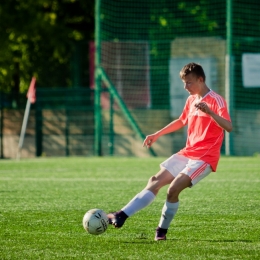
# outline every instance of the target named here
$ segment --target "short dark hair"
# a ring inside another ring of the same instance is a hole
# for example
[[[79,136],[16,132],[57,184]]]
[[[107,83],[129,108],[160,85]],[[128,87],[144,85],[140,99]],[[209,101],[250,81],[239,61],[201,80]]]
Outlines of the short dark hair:
[[[180,72],[180,78],[182,79],[189,74],[192,73],[198,77],[202,77],[205,83],[206,77],[204,71],[201,65],[197,63],[191,62],[193,63],[189,63],[182,68]]]

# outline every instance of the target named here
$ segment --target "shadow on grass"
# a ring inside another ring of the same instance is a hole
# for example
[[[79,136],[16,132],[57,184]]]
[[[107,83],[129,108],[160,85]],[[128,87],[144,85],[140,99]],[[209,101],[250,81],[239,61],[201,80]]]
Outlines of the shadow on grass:
[[[226,243],[226,242],[230,243],[237,242],[252,243],[257,241],[258,240],[253,241],[255,240],[245,240],[239,239],[235,240],[229,239],[225,239],[221,240],[199,240],[202,241],[214,243],[218,243],[221,242]]]
[[[191,240],[181,239],[168,239],[168,237],[166,241],[169,241],[174,242],[172,241],[178,242],[182,241],[191,242],[195,242],[202,241],[200,242],[218,243],[237,243],[235,242],[251,243],[257,242],[260,240],[247,240],[239,239],[235,240],[229,239],[224,239],[210,240],[212,239],[207,240],[195,239]],[[146,244],[161,243],[165,243],[165,241],[156,241],[149,239],[151,238],[143,237],[138,237],[137,236],[136,241],[125,241],[122,243],[131,244],[137,244],[141,243]]]

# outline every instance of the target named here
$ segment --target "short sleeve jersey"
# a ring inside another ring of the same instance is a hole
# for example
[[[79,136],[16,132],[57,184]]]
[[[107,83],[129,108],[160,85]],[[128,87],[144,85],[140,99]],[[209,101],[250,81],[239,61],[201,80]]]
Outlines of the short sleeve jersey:
[[[213,171],[216,171],[217,166],[220,156],[220,151],[224,136],[224,130],[207,114],[196,108],[195,104],[199,102],[205,102],[212,111],[216,114],[224,118],[229,121],[231,121],[227,108],[226,102],[223,97],[211,90],[200,100],[198,100],[197,96],[193,95],[189,96],[187,100],[184,108],[182,113],[179,118],[183,123],[184,125],[188,125],[187,134],[187,140],[185,148],[179,151],[178,154],[183,155],[191,159],[202,160],[210,164]]]

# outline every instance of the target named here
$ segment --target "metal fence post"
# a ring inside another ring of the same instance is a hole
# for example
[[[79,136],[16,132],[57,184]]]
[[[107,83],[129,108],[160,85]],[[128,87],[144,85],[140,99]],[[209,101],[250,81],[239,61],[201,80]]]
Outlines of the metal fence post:
[[[100,8],[101,0],[96,0],[95,7],[95,117],[95,143],[94,147],[95,151],[95,155],[101,156],[102,154],[102,114],[100,101],[101,89],[101,76],[99,72],[99,69],[101,65],[101,51],[100,30]]]
[[[0,118],[0,158],[3,159],[4,157],[3,148],[4,150],[3,141],[3,137],[4,121],[4,116],[3,101],[3,96],[1,92],[0,93],[0,103],[1,101],[0,108],[0,115],[1,113]]]
[[[36,139],[35,137],[36,147],[36,156],[38,157],[42,156],[42,120],[42,109],[41,105],[40,94],[38,90],[36,88],[37,94],[37,101],[35,104],[35,133]]]
[[[232,46],[232,10],[232,0],[226,0],[226,53],[226,65],[225,94],[228,107],[231,118],[232,120],[233,114],[234,99],[233,82],[233,72],[234,68],[233,67]],[[228,155],[232,155],[234,154],[233,147],[233,133],[227,133],[226,131],[225,140],[225,154]]]

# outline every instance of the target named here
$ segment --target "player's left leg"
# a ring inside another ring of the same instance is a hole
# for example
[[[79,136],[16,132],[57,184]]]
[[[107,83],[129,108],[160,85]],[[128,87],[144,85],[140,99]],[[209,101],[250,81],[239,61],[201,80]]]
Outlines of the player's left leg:
[[[162,213],[156,233],[155,240],[165,240],[167,231],[173,219],[177,212],[179,205],[179,195],[181,191],[188,187],[192,187],[193,186],[208,175],[212,170],[209,164],[205,163],[204,161],[198,160],[189,160],[186,166],[177,177],[173,180],[168,189],[167,195],[167,199],[162,209]]]
[[[173,180],[168,189],[167,195],[167,199],[162,209],[162,212],[158,227],[157,227],[156,231],[155,238],[156,241],[161,240],[166,240],[166,234],[171,222],[176,214],[179,206],[179,199],[178,199],[180,192],[186,188],[191,186],[191,178],[183,173],[181,173]]]

